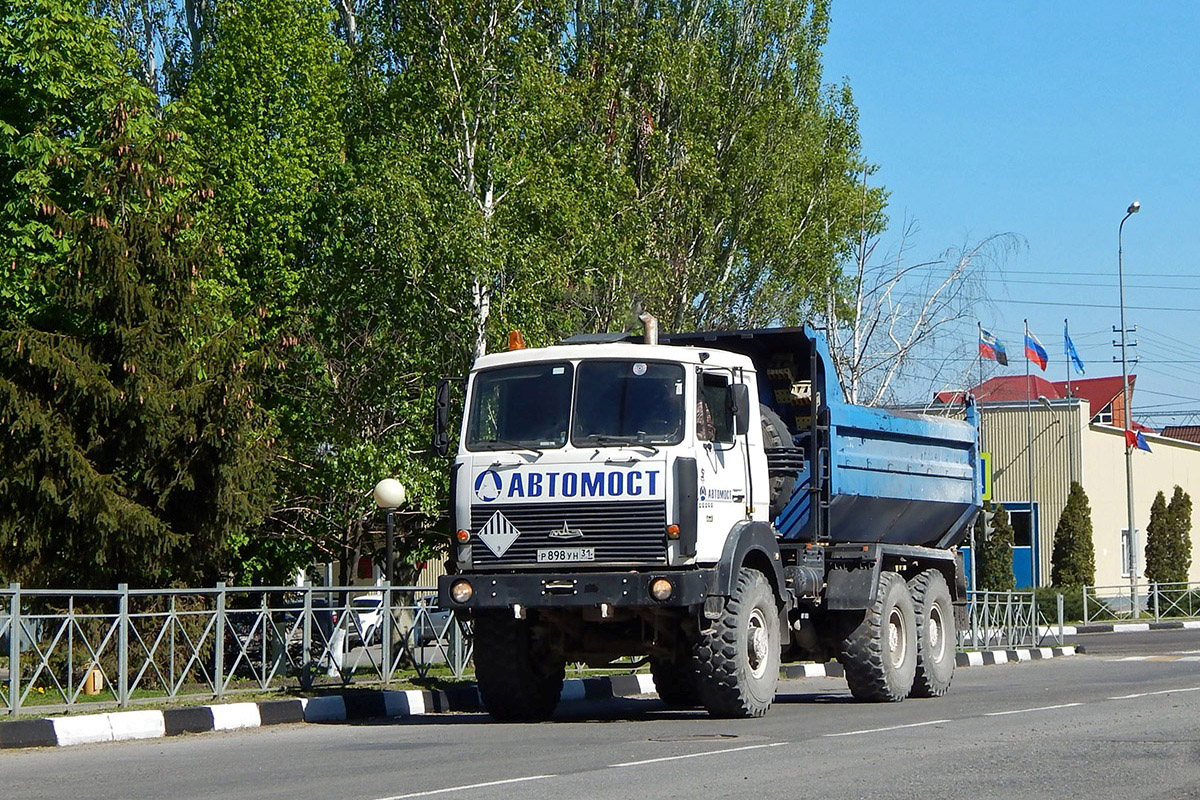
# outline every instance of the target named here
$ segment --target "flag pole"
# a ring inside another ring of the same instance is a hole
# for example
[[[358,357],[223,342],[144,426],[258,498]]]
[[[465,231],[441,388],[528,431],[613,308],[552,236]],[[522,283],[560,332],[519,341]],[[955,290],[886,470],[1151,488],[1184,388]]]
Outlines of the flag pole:
[[[1026,375],[1026,407],[1027,429],[1027,446],[1026,450],[1029,510],[1029,522],[1032,584],[1035,589],[1039,584],[1037,551],[1039,545],[1035,542],[1034,517],[1033,450],[1031,388],[1028,321],[1024,319],[1025,338],[1023,343],[1025,347]]]
[[[979,377],[979,382],[978,386],[982,386],[984,379],[984,371],[982,345],[982,329],[981,322],[977,321],[978,337],[978,341],[980,345],[978,349]]]
[[[978,352],[977,356],[979,365],[979,382],[976,389],[981,388],[984,381],[984,371],[982,345],[982,329],[981,322],[977,320],[978,335],[977,340],[980,344],[977,348]],[[979,416],[979,428],[980,450],[983,451],[983,413],[982,404],[980,397],[976,396],[977,412]]]
[[[970,598],[973,603],[975,593],[978,589],[976,579],[978,554],[975,531],[977,526],[973,523],[969,529],[970,568],[969,572]],[[979,365],[979,373],[980,377],[977,389],[982,386],[984,370],[982,344],[982,329],[981,322],[977,320],[978,335],[977,340],[977,354]],[[983,407],[979,397],[976,396],[976,409],[978,416],[978,423],[979,451],[983,452],[984,445],[983,422]],[[980,515],[986,515],[986,511],[981,508]]]
[[[1068,409],[1072,416],[1072,422],[1068,429],[1068,496],[1074,479],[1073,440],[1078,428],[1076,415],[1071,410],[1071,403],[1072,395],[1071,380],[1072,358],[1070,352],[1065,352],[1065,362]],[[1064,318],[1064,350],[1069,351],[1069,325],[1068,320]]]

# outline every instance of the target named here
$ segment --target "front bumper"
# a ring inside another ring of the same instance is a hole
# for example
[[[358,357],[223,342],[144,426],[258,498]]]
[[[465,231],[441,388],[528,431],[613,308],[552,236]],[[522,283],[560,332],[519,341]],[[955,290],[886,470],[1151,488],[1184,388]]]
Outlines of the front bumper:
[[[602,603],[617,608],[684,607],[703,604],[717,572],[713,569],[568,573],[469,573],[439,577],[439,607],[453,609],[483,609],[510,608],[517,605],[527,608],[599,607]],[[649,584],[657,578],[667,578],[675,587],[670,598],[664,601],[655,600],[649,593]],[[455,603],[449,593],[451,584],[460,580],[469,580],[475,592],[466,603]]]

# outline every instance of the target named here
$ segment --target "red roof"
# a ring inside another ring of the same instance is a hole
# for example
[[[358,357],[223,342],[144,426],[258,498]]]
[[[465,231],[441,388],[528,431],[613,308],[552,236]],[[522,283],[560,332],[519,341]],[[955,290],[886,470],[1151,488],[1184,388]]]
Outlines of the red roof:
[[[1122,380],[1120,376],[1086,379],[1075,379],[1070,381],[1070,396],[1089,400],[1092,415],[1097,414],[1122,393]],[[1067,397],[1067,381],[1054,384],[1061,397]],[[1131,394],[1135,386],[1136,376],[1130,375],[1130,388]]]
[[[1027,385],[1025,375],[1006,375],[994,377],[969,390],[981,404],[1035,401],[1041,396],[1051,400],[1068,398],[1068,381],[1052,382],[1036,375],[1029,376]],[[1086,379],[1074,379],[1069,382],[1070,397],[1088,399],[1092,415],[1096,415],[1121,394],[1122,380],[1120,376]],[[964,391],[946,391],[935,394],[935,402],[946,404],[962,404]],[[1151,430],[1135,422],[1133,426],[1135,430]],[[1130,375],[1131,393],[1135,385],[1136,376]]]
[[[1200,426],[1164,426],[1161,435],[1165,437],[1177,439],[1196,443],[1200,443]]]
[[[1056,385],[1039,376],[1033,375],[1029,376],[1028,390],[1025,375],[1018,376],[1002,376],[994,377],[969,390],[980,403],[1003,403],[1024,402],[1028,399],[1036,401],[1039,396],[1044,396],[1050,399],[1059,399],[1066,396],[1060,393]],[[934,400],[939,403],[954,404],[962,402],[964,393],[960,391],[938,392]]]

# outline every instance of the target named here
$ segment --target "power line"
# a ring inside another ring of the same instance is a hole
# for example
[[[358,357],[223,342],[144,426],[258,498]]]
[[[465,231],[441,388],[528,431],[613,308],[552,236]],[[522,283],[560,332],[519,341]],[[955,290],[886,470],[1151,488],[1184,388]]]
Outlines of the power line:
[[[1112,310],[1117,309],[1119,305],[1108,304],[1074,303],[1051,301],[1014,300],[990,298],[987,302],[1012,304],[1086,308],[1095,308]],[[1145,306],[1134,306],[1126,304],[1125,309],[1130,310],[1139,310],[1169,312],[1178,312],[1195,313],[1200,312],[1200,307],[1185,307]]]
[[[995,269],[993,273],[1001,279],[1006,275],[1017,274],[1057,277],[1093,276],[1106,277],[1117,277],[1116,273],[1111,271],[1075,271],[1068,273],[1050,271],[1043,269],[1028,270],[1010,269]],[[1188,279],[1200,278],[1199,274],[1193,273],[1128,273],[1131,277],[1146,278],[1165,278]],[[944,264],[937,262],[933,262],[919,266],[915,265],[909,269],[921,269],[944,268]]]
[[[1131,289],[1187,291],[1200,291],[1200,286],[1175,286],[1131,284],[1126,283],[1126,288]],[[1038,285],[1047,286],[1062,286],[1077,287],[1079,282],[1055,281],[1006,280],[1002,279],[997,279],[1004,284]],[[1110,286],[1105,288],[1116,288],[1116,281]]]

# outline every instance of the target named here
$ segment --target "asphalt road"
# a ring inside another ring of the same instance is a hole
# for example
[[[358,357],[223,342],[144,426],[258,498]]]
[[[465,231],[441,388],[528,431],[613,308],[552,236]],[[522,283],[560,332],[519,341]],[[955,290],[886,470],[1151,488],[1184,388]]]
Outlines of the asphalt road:
[[[140,742],[0,754],[0,796],[7,798],[181,798],[392,800],[414,797],[529,798],[785,798],[975,798],[979,797],[1200,798],[1200,660],[1200,631],[1150,633],[1140,647],[1125,634],[1079,638],[1093,654],[1071,658],[959,670],[949,696],[885,706],[853,703],[842,680],[814,679],[784,683],[775,709],[762,721],[715,721],[698,712],[671,712],[652,699],[563,707],[554,722],[501,726],[478,714],[438,716],[413,721],[350,725],[300,725]]]

